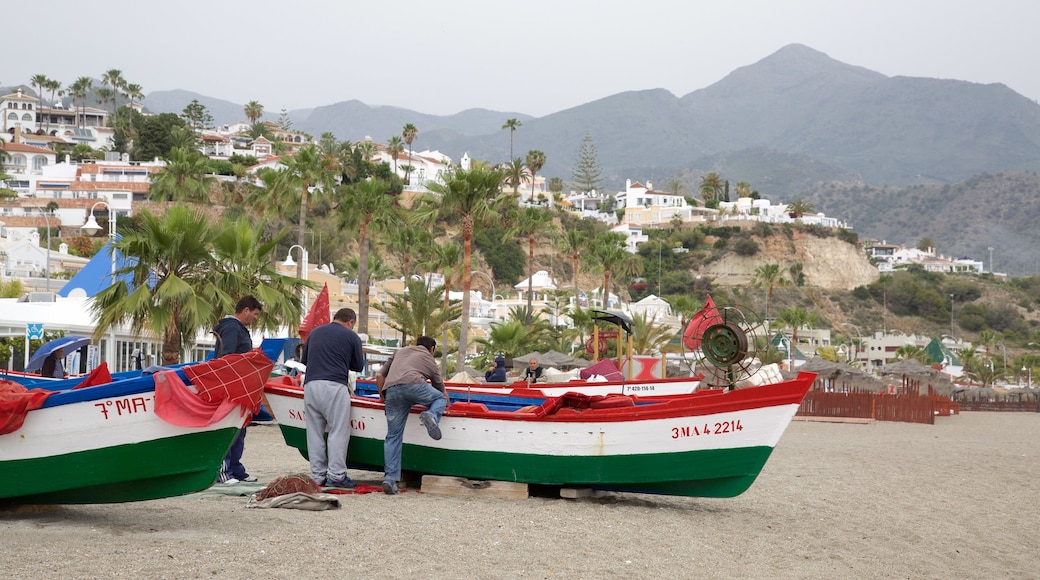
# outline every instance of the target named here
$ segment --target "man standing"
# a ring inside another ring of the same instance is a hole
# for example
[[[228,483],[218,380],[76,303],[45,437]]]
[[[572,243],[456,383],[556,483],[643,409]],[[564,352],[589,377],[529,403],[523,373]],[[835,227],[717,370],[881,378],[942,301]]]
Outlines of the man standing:
[[[247,353],[253,349],[252,337],[247,327],[253,324],[262,310],[262,305],[255,297],[248,295],[241,298],[236,305],[234,315],[225,316],[215,327],[212,332],[216,335],[217,341],[215,352],[216,359],[231,354]],[[232,444],[222,464],[218,479],[219,483],[256,482],[257,478],[249,475],[241,462],[244,451],[244,441],[247,429],[243,427]]]
[[[382,485],[385,493],[392,495],[399,493],[397,482],[400,478],[402,457],[403,433],[411,406],[418,403],[427,406],[428,410],[421,413],[418,418],[432,439],[439,440],[442,436],[438,423],[448,404],[448,398],[433,355],[437,342],[428,336],[419,336],[414,346],[405,347],[395,352],[376,374],[376,382],[379,389],[380,400],[384,401],[387,424],[387,433],[384,443],[384,480]]]
[[[365,369],[361,338],[353,331],[356,321],[356,312],[349,308],[342,308],[335,313],[332,322],[318,327],[311,331],[304,345],[301,360],[307,367],[304,382],[304,395],[307,445],[312,479],[319,485],[352,489],[356,484],[347,474],[347,453],[351,434],[349,376],[350,371],[361,372]],[[325,434],[328,427],[328,438],[326,443]]]

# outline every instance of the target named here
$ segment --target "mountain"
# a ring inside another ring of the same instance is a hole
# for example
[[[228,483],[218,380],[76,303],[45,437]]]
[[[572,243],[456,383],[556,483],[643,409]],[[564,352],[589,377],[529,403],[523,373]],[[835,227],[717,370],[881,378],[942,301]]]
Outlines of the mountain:
[[[621,190],[626,179],[654,181],[659,187],[676,178],[696,193],[702,176],[712,170],[731,182],[747,181],[764,197],[780,203],[805,198],[825,213],[847,219],[861,236],[914,245],[928,235],[943,254],[984,258],[993,247],[998,271],[1033,274],[1040,268],[1030,249],[1040,246],[1040,233],[1034,225],[1040,216],[1037,171],[1040,154],[1040,105],[1000,84],[889,76],[837,61],[807,46],[792,44],[750,65],[737,69],[713,85],[679,97],[663,89],[624,92],[541,117],[476,109],[447,117],[350,101],[289,113],[295,128],[317,136],[328,130],[341,139],[385,141],[410,122],[420,130],[413,149],[436,149],[458,160],[466,152],[473,159],[505,162],[509,156],[509,133],[500,127],[513,116],[523,123],[513,136],[514,155],[521,157],[533,148],[545,152],[547,160],[539,175],[569,179],[585,134],[591,135],[602,170],[602,189]],[[242,106],[183,91],[150,93],[144,103],[149,110],[179,112],[196,97],[220,123],[243,118]]]

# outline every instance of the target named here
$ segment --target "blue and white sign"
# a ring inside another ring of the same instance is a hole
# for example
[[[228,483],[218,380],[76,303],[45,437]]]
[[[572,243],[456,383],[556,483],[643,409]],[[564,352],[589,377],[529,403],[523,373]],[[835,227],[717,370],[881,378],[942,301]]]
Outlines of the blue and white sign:
[[[27,338],[30,340],[42,340],[44,337],[44,323],[27,323]]]

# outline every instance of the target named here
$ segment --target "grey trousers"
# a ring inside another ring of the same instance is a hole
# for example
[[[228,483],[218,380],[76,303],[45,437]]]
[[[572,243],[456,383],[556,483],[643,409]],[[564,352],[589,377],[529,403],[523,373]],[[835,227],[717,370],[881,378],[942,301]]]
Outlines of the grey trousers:
[[[351,431],[350,422],[350,393],[347,385],[328,380],[316,380],[305,383],[304,392],[306,435],[311,476],[315,480],[340,480],[346,473],[346,460]],[[325,433],[328,428],[328,437],[326,446]]]

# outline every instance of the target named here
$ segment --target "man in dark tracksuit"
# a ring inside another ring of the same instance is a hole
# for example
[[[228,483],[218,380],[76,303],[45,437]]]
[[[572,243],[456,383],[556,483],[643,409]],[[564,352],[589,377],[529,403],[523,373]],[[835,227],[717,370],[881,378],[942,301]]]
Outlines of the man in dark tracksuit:
[[[217,337],[215,354],[217,358],[231,354],[246,353],[253,349],[252,339],[248,328],[256,319],[262,310],[262,304],[254,297],[250,295],[241,298],[236,305],[235,315],[226,316],[216,325],[213,332]],[[249,475],[242,464],[241,459],[244,451],[245,427],[243,427],[232,444],[222,464],[218,479],[219,483],[254,482],[258,479]]]

